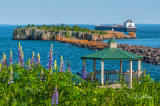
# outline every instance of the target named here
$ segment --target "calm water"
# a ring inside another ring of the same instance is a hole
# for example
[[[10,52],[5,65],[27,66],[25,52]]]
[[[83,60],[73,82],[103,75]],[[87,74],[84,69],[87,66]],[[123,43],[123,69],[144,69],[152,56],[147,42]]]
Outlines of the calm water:
[[[18,44],[20,41],[23,50],[24,52],[24,57],[25,61],[32,57],[32,53],[34,50],[35,54],[40,53],[41,57],[41,64],[45,67],[48,61],[48,54],[50,47],[51,44],[53,44],[54,54],[53,58],[57,60],[59,66],[60,62],[60,56],[63,55],[64,60],[66,64],[66,68],[69,60],[71,63],[71,68],[73,73],[80,72],[81,72],[82,68],[82,65],[83,61],[79,58],[90,53],[95,52],[95,50],[85,49],[87,48],[81,48],[67,44],[62,43],[53,41],[39,41],[23,40],[17,41],[19,40],[12,40],[12,36],[13,30],[18,26],[14,25],[0,25],[0,59],[2,59],[3,55],[3,53],[6,53],[8,61],[9,59],[9,53],[11,49],[13,52],[13,58],[14,62],[18,62],[18,57],[17,53],[18,49]],[[138,39],[128,40],[127,39],[123,40],[117,40],[118,43],[123,43],[137,45],[141,45],[153,47],[157,48],[159,44],[160,46],[160,25],[137,25],[138,27],[137,35]],[[142,62],[142,68],[147,70],[150,74],[153,79],[159,79],[160,81],[160,66],[150,64]],[[105,70],[119,70],[119,61],[105,61]],[[91,72],[92,71],[93,61],[91,60],[87,60],[86,62],[86,66],[87,72]],[[123,70],[124,72],[128,70],[129,68],[129,62],[127,61],[123,61]],[[133,70],[137,70],[138,66],[137,61],[133,61]],[[82,27],[86,27],[92,29],[94,29],[94,25],[79,25]],[[101,70],[100,69],[100,61],[97,61],[97,69]],[[107,40],[103,41],[106,42]]]

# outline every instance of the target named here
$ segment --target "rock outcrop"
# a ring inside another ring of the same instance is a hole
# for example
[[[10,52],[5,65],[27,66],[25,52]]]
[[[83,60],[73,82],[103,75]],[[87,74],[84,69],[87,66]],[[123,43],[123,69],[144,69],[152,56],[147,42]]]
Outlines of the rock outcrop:
[[[110,31],[106,31],[106,34],[103,35],[91,33],[83,32],[67,31],[63,30],[59,31],[47,31],[39,29],[36,27],[32,27],[30,28],[18,28],[14,30],[13,35],[13,39],[16,40],[56,40],[54,39],[58,36],[69,38],[73,38],[74,37],[80,39],[85,39],[91,41],[102,41],[104,39],[108,39],[112,38],[119,39],[135,39],[136,37],[135,33],[134,33],[127,35],[126,35],[122,32]]]
[[[158,65],[160,65],[160,49],[156,48],[149,47],[143,46],[134,45],[124,44],[118,44],[118,48],[134,53],[141,55],[144,57],[143,61],[147,63]],[[99,49],[97,50],[103,49],[107,47],[107,43],[99,41],[92,41],[84,40],[76,39],[66,38],[58,36],[56,39],[58,41],[72,44],[79,47],[83,47],[91,49]]]

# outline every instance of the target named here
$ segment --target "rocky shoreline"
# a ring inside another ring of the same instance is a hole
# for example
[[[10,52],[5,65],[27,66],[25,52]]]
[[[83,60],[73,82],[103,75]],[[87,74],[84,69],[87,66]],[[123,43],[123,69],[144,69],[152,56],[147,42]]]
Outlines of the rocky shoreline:
[[[158,65],[160,65],[160,49],[156,48],[149,47],[136,45],[122,44],[118,44],[118,48],[134,53],[141,55],[144,57],[143,61],[147,63]],[[56,41],[67,43],[69,43],[76,46],[81,47],[92,49],[99,49],[97,50],[103,49],[107,47],[107,43],[99,41],[90,41],[84,40],[74,39],[64,38],[59,36],[59,37],[56,38]]]
[[[72,38],[83,39],[91,41],[102,41],[104,39],[108,39],[112,38],[117,39],[135,39],[137,38],[135,33],[134,32],[130,32],[129,35],[125,35],[123,32],[111,31],[103,31],[104,34],[89,33],[85,32],[68,31],[63,30],[57,31],[59,30],[55,31],[46,31],[42,29],[38,29],[37,27],[33,27],[29,28],[18,28],[14,30],[13,35],[13,39],[16,40],[55,40],[56,37],[59,36],[67,38]]]
[[[18,28],[14,30],[13,35],[13,40],[53,40],[66,43],[69,43],[76,46],[81,47],[92,49],[99,49],[97,50],[103,49],[107,47],[107,43],[103,42],[102,41],[102,40],[107,38],[107,39],[111,38],[120,39],[128,39],[135,38],[137,37],[133,34],[135,33],[130,33],[130,35],[124,35],[124,33],[112,31],[108,31],[106,35],[100,35],[89,33],[83,32],[67,31],[61,31],[47,32],[44,30],[40,30],[36,28]],[[160,49],[156,48],[142,46],[125,44],[118,44],[118,48],[134,53],[144,56],[144,57],[143,61],[147,63],[158,65],[160,65]],[[72,37],[68,37],[69,34]]]

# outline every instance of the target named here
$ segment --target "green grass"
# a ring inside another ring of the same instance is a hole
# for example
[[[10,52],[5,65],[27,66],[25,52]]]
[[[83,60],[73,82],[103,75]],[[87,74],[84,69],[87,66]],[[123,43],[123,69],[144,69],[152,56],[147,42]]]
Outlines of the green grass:
[[[51,76],[50,73],[51,70],[48,70],[43,67],[39,66],[35,66],[30,69],[32,70],[29,70],[25,68],[18,65],[14,65],[12,66],[13,74],[13,81],[15,81],[11,84],[6,83],[9,81],[10,75],[11,65],[10,67],[2,68],[0,74],[0,105],[3,106],[11,105],[16,106],[34,106],[39,105],[46,106],[50,106],[51,104],[52,95],[56,85],[57,85],[58,89],[59,99],[59,105],[80,106],[101,106],[108,106],[106,105],[115,106],[134,106],[132,105],[139,106],[152,106],[156,105],[156,106],[160,105],[160,82],[156,82],[151,79],[148,75],[142,77],[142,81],[141,84],[140,84],[134,80],[133,83],[133,89],[127,88],[129,87],[124,86],[123,85],[121,89],[105,88],[99,88],[96,86],[100,85],[98,82],[84,81],[80,78],[78,76],[74,75],[68,71],[62,72],[62,73],[57,70],[53,70],[53,72]],[[42,69],[45,77],[45,81],[40,81],[41,76]]]

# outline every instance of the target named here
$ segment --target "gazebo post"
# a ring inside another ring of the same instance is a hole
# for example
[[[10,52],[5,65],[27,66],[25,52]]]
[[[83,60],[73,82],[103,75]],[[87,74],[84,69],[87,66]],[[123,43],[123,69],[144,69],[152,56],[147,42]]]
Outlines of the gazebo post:
[[[122,78],[122,60],[120,60],[120,74]],[[122,80],[120,79],[119,79],[120,81]]]
[[[138,63],[138,77],[139,79],[139,75],[141,70],[141,60],[139,58]]]
[[[104,85],[104,62],[105,61],[101,60],[101,84]]]
[[[93,63],[93,78],[96,78],[96,60],[94,58]]]
[[[132,60],[130,60],[130,64],[129,77],[129,87],[132,88]]]

